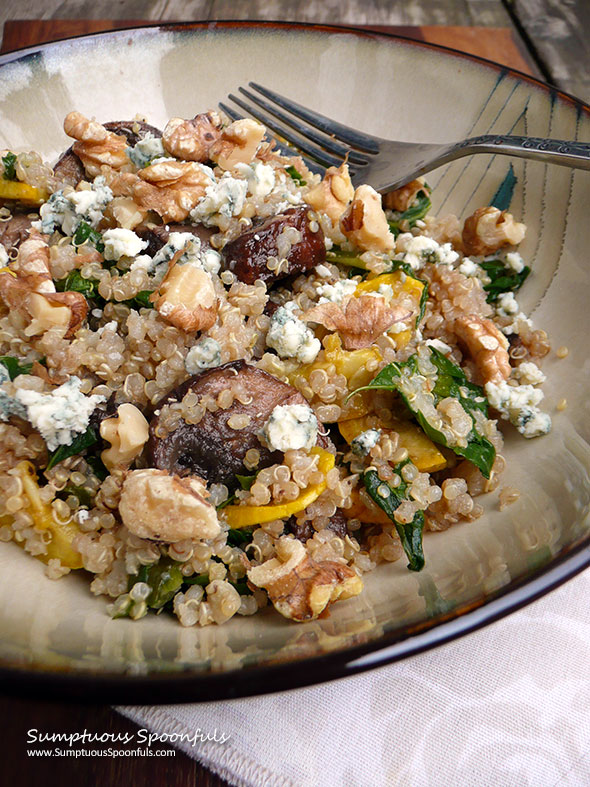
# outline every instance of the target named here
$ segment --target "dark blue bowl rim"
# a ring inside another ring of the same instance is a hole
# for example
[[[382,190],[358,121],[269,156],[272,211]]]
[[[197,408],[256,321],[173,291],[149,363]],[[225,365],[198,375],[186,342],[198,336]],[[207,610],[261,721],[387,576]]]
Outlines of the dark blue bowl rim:
[[[142,676],[103,671],[50,670],[44,664],[16,665],[0,662],[0,693],[37,700],[42,699],[88,703],[159,704],[221,700],[260,695],[290,690],[351,676],[386,665],[444,644],[475,631],[500,619],[545,595],[590,566],[590,535],[581,542],[565,549],[542,568],[501,588],[497,593],[463,610],[459,609],[443,618],[432,618],[420,627],[393,630],[370,642],[298,661],[245,667],[227,672],[193,672],[189,670],[179,673],[156,672]],[[579,112],[590,113],[590,106],[575,97],[528,74],[458,50],[383,32],[346,26],[272,21],[220,20],[216,21],[162,23],[70,37],[1,54],[0,67],[20,59],[74,40],[104,38],[151,30],[288,29],[312,30],[328,34],[341,33],[396,41],[461,57],[504,74],[511,74],[548,92],[551,96],[574,104]]]

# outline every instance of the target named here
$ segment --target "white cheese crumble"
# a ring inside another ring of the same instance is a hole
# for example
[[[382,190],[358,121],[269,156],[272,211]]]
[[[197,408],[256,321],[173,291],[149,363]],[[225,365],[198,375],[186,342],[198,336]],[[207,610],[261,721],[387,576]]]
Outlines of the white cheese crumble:
[[[314,361],[321,348],[321,344],[304,322],[294,315],[293,310],[298,307],[294,302],[290,302],[279,307],[272,316],[266,339],[267,346],[276,350],[281,358],[295,358],[301,363],[310,363]]]
[[[215,339],[208,337],[202,337],[188,352],[185,358],[185,368],[188,374],[194,375],[206,369],[213,368],[221,364],[221,346]]]
[[[258,161],[251,164],[240,163],[236,165],[235,170],[248,182],[248,191],[252,196],[263,197],[267,196],[271,193],[275,186],[276,180],[274,168],[267,164]]]
[[[370,429],[363,432],[353,439],[351,443],[351,449],[354,454],[360,456],[367,456],[372,448],[378,443],[381,433],[381,429]]]
[[[510,421],[524,437],[531,438],[548,433],[551,428],[551,419],[549,415],[539,410],[538,405],[544,397],[543,392],[529,384],[514,386],[510,386],[505,380],[497,384],[490,382],[486,383],[485,390],[489,402],[505,419]]]
[[[229,173],[225,173],[220,179],[206,188],[205,196],[201,198],[190,214],[193,219],[200,221],[207,226],[216,226],[216,215],[228,218],[238,216],[242,211],[248,188],[248,181],[234,178]]]
[[[320,297],[318,303],[324,303],[328,302],[341,303],[348,297],[353,295],[359,283],[352,280],[342,279],[333,284],[322,284],[316,285],[316,291]]]
[[[104,259],[118,261],[122,256],[131,257],[135,257],[148,246],[148,242],[141,239],[136,233],[131,230],[122,228],[108,229],[103,235],[104,249]]]
[[[433,239],[426,236],[415,236],[410,233],[401,233],[398,237],[396,243],[396,259],[400,259],[409,264],[414,271],[423,267],[425,263],[451,265],[459,258],[459,254],[453,250],[451,243],[440,244]]]
[[[517,252],[508,252],[505,256],[506,265],[517,273],[522,272],[525,266],[524,262],[521,255]]]
[[[318,427],[317,419],[313,411],[309,406],[301,404],[279,405],[274,408],[268,420],[262,430],[261,435],[270,449],[283,451],[303,449],[309,450],[316,444]]]
[[[80,390],[81,380],[74,375],[67,382],[55,389],[50,393],[41,393],[32,390],[20,389],[16,391],[15,398],[26,408],[28,421],[39,431],[46,442],[49,450],[53,451],[61,445],[70,445],[76,436],[86,431],[90,417],[99,402],[105,401],[105,397],[101,395],[85,396]]]
[[[536,364],[532,362],[523,362],[512,370],[512,377],[523,384],[538,385],[542,384],[546,380],[546,376]]]
[[[62,189],[53,193],[40,209],[40,220],[32,223],[33,227],[44,234],[52,234],[55,230],[59,226],[66,235],[73,235],[79,224],[83,221],[96,228],[103,217],[104,208],[113,198],[113,192],[106,184],[104,176],[99,176],[88,186],[84,182],[77,191],[70,191],[66,194]]]
[[[496,316],[503,318],[511,318],[512,322],[504,326],[500,326],[501,331],[506,335],[519,333],[524,326],[532,327],[532,322],[520,308],[513,292],[508,292],[499,296],[496,303]]]
[[[0,267],[4,267],[8,265],[9,261],[9,257],[5,247],[1,242],[0,244]]]
[[[459,272],[468,277],[476,277],[480,269],[478,265],[469,258],[465,257],[461,263],[458,268]]]
[[[139,140],[134,147],[128,148],[126,152],[128,157],[132,162],[139,169],[146,167],[156,159],[165,157],[166,155],[161,138],[157,138],[148,132],[143,139]]]

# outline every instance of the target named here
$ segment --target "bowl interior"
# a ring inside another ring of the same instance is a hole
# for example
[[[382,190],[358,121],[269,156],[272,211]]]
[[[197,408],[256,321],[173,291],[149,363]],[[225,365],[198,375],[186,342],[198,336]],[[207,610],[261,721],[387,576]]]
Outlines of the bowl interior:
[[[554,349],[567,345],[570,354],[560,360],[553,350],[544,366],[547,376],[545,408],[555,417],[551,434],[530,442],[508,431],[504,453],[508,466],[501,485],[517,486],[520,500],[500,512],[497,493],[481,498],[487,513],[474,523],[424,537],[427,569],[418,575],[407,571],[403,560],[367,574],[364,594],[335,606],[327,619],[294,626],[269,609],[253,618],[234,619],[223,627],[184,628],[165,616],[149,616],[138,622],[111,620],[105,612],[106,599],[91,596],[88,578],[80,573],[53,582],[45,577],[43,565],[22,552],[14,543],[0,544],[0,660],[3,667],[90,675],[180,673],[198,678],[201,692],[209,676],[228,673],[225,691],[217,682],[214,694],[248,693],[248,669],[291,662],[301,682],[313,682],[318,676],[305,662],[321,656],[341,661],[407,636],[441,617],[462,613],[515,586],[589,540],[590,400],[584,395],[590,364],[585,335],[590,268],[585,264],[590,235],[585,206],[590,174],[497,156],[481,155],[454,163],[429,175],[435,213],[463,216],[488,203],[512,166],[517,179],[510,210],[529,227],[521,252],[534,271],[518,296],[522,307],[549,335]],[[6,58],[0,69],[0,147],[37,150],[52,162],[69,144],[62,130],[63,117],[74,108],[101,121],[129,119],[138,112],[160,128],[171,116],[192,117],[253,79],[341,121],[381,136],[410,141],[443,142],[483,133],[512,133],[573,139],[590,139],[590,120],[587,110],[531,80],[470,58],[392,38],[302,28],[229,26],[216,28],[140,29],[64,42]],[[566,397],[568,408],[557,413],[556,404]]]

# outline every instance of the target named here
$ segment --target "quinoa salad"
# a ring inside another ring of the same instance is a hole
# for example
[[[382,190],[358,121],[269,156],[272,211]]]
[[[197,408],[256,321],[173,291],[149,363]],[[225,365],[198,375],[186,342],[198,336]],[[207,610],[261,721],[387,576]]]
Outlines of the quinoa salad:
[[[481,517],[480,496],[494,494],[501,509],[518,498],[518,490],[503,482],[502,426],[531,440],[550,431],[551,417],[540,408],[544,376],[539,363],[549,350],[547,338],[520,309],[515,294],[531,272],[517,249],[527,230],[508,211],[478,205],[467,219],[431,215],[430,187],[422,178],[383,196],[367,185],[353,186],[346,164],[315,175],[300,157],[283,155],[260,123],[207,111],[191,119],[171,118],[162,132],[142,119],[102,124],[71,111],[63,127],[73,142],[53,168],[33,152],[0,152],[0,541],[12,541],[44,564],[49,579],[85,570],[92,594],[106,596],[111,616],[138,619],[151,612],[175,615],[183,626],[218,624],[272,605],[285,619],[304,621],[327,615],[330,604],[361,594],[364,574],[386,562],[403,561],[412,572],[424,568],[423,534]]]

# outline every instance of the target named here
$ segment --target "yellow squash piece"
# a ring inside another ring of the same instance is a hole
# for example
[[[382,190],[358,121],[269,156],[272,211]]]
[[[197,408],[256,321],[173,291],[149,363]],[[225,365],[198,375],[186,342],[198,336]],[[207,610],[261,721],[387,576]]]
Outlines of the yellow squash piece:
[[[232,529],[261,524],[278,519],[282,519],[298,513],[314,502],[325,489],[327,485],[326,480],[316,484],[312,485],[303,490],[299,497],[287,503],[261,506],[234,505],[226,507],[223,512],[229,524]],[[318,465],[318,470],[325,474],[334,467],[335,456],[321,448],[315,447],[310,452],[319,456]]]
[[[395,419],[385,427],[379,422],[377,415],[368,415],[363,417],[339,422],[339,430],[345,440],[351,445],[353,439],[366,430],[373,428],[382,428],[386,431],[393,431],[399,434],[400,441],[398,445],[407,449],[410,459],[420,472],[433,472],[443,469],[447,464],[445,457],[436,446],[418,426],[410,422]]]
[[[353,489],[351,494],[352,502],[351,507],[344,510],[345,516],[349,519],[357,519],[366,524],[372,524],[391,525],[392,521],[382,509],[378,508],[374,503],[371,509],[365,504],[360,495],[358,489]]]
[[[343,349],[340,337],[336,334],[332,334],[324,340],[324,350],[322,354],[322,359],[302,366],[288,376],[289,382],[295,385],[298,377],[309,379],[310,373],[317,369],[327,369],[333,364],[337,373],[346,376],[348,390],[353,391],[357,388],[368,385],[377,373],[376,363],[382,362],[382,357],[377,347],[373,346],[363,349],[348,351]],[[342,402],[343,410],[342,419],[359,417],[371,411],[370,396],[365,392],[361,392],[352,398],[345,407]],[[369,363],[371,370],[366,368]]]
[[[399,270],[392,273],[379,275],[362,282],[358,285],[354,295],[358,296],[372,292],[377,292],[382,285],[391,286],[393,293],[392,302],[401,301],[416,312],[413,321],[419,313],[420,304],[425,284]],[[396,341],[397,348],[403,348],[408,344],[414,329],[414,325],[412,328],[396,334],[392,334]]]
[[[65,523],[56,520],[54,512],[50,504],[43,502],[40,496],[36,475],[32,463],[23,460],[15,467],[22,482],[24,492],[29,502],[29,507],[36,529],[50,531],[52,540],[47,544],[47,553],[34,556],[46,563],[51,559],[59,559],[63,565],[71,569],[78,569],[83,567],[82,559],[79,553],[71,546],[75,536],[80,534],[78,527],[73,521]]]
[[[0,203],[4,200],[21,202],[27,205],[38,206],[47,200],[48,194],[45,190],[37,188],[21,182],[0,178]]]

